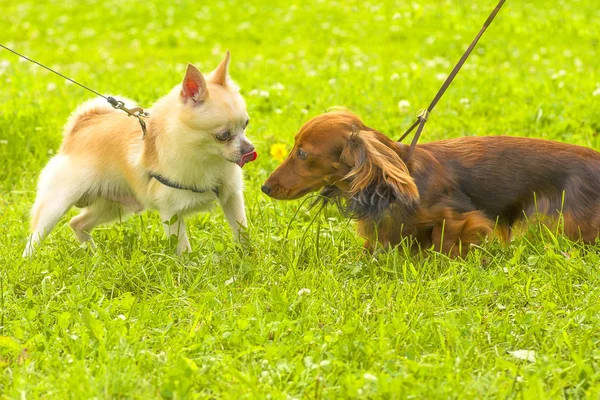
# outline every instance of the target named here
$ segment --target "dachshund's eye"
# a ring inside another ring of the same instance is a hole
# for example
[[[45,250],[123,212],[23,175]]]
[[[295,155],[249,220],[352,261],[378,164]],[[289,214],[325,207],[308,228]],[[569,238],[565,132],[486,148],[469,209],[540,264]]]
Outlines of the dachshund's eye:
[[[304,151],[301,149],[299,149],[297,153],[299,159],[300,158],[302,160],[306,160],[308,156],[308,154]]]
[[[219,141],[226,141],[230,139],[231,138],[231,134],[229,131],[225,131],[217,134],[216,137]]]
[[[244,131],[245,130],[249,123],[250,122],[249,119],[247,119],[243,127]]]

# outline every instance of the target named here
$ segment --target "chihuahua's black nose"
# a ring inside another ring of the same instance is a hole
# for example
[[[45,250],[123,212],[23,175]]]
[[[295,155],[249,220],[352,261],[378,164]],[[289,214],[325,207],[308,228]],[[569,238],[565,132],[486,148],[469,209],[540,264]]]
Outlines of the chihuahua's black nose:
[[[241,146],[241,152],[242,154],[246,154],[251,153],[255,151],[255,147],[249,142],[248,141],[244,141]]]
[[[269,195],[271,191],[271,188],[265,185],[262,185],[261,187],[261,191],[267,195]]]

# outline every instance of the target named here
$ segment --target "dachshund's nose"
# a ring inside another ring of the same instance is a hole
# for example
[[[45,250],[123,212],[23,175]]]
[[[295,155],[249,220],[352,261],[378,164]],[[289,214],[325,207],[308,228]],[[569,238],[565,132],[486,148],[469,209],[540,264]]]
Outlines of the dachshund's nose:
[[[271,188],[266,185],[262,185],[261,187],[261,191],[267,195],[269,195],[271,191]]]

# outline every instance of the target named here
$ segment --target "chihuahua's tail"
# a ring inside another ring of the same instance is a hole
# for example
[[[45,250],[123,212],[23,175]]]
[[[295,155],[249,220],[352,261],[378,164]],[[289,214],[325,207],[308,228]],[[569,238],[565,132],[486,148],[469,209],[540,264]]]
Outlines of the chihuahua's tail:
[[[73,134],[89,121],[98,116],[115,112],[119,112],[120,111],[114,108],[105,100],[101,98],[95,98],[85,102],[78,106],[76,110],[71,114],[63,130],[63,136],[69,136]],[[135,102],[129,99],[124,98],[121,96],[114,96],[124,102],[127,108],[136,107]]]

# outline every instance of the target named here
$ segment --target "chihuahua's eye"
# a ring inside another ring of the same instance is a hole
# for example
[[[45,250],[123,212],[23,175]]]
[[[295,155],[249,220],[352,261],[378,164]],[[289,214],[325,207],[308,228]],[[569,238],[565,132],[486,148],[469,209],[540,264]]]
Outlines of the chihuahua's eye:
[[[243,127],[243,130],[244,128],[245,130],[248,125],[250,121],[248,120],[250,119],[247,119]]]
[[[300,158],[302,160],[306,160],[308,156],[308,154],[304,151],[301,149],[299,149],[297,153],[299,159]]]
[[[216,136],[216,138],[220,141],[226,141],[230,139],[231,137],[231,133],[228,131],[224,131],[226,132],[218,133]]]

